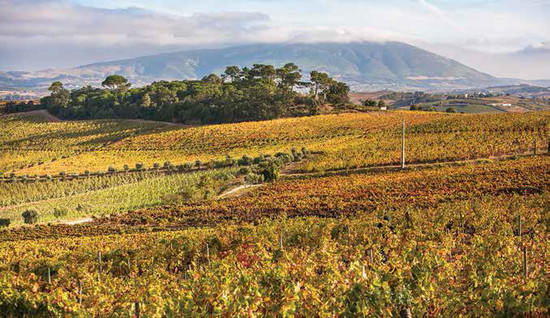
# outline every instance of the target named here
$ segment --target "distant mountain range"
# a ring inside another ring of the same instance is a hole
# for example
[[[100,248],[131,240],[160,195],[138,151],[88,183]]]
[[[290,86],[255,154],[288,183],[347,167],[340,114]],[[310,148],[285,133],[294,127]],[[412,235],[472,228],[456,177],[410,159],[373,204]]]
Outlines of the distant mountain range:
[[[288,62],[295,62],[306,75],[312,70],[327,72],[336,79],[347,82],[355,90],[361,91],[385,89],[402,90],[446,90],[463,89],[521,83],[517,80],[499,79],[466,66],[456,61],[401,42],[353,42],[349,43],[272,44],[262,44],[216,49],[206,49],[182,51],[108,62],[97,63],[69,69],[50,69],[34,72],[0,72],[0,90],[44,90],[52,81],[59,80],[69,87],[76,87],[86,85],[98,85],[108,74],[119,74],[125,76],[135,85],[144,85],[157,80],[197,79],[211,73],[222,73],[227,65],[250,66],[256,63],[270,64],[281,66]]]

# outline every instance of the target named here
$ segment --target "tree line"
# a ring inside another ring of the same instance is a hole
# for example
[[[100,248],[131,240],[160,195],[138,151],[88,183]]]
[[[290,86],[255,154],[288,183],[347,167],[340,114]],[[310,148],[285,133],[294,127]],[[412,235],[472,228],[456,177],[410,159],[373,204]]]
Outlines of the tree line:
[[[295,64],[289,63],[280,68],[263,64],[254,64],[251,68],[234,66],[227,67],[222,75],[212,74],[208,75],[199,80],[165,81],[158,81],[144,87],[132,88],[127,79],[119,75],[110,75],[102,83],[102,88],[87,86],[70,91],[63,87],[61,82],[53,82],[49,88],[51,94],[41,99],[41,106],[60,118],[67,119],[132,118],[197,124],[235,122],[253,120],[261,120],[317,114],[321,106],[328,104],[335,106],[342,106],[349,103],[349,87],[344,83],[335,80],[325,73],[315,71],[311,72],[309,81],[302,81],[302,73]]]

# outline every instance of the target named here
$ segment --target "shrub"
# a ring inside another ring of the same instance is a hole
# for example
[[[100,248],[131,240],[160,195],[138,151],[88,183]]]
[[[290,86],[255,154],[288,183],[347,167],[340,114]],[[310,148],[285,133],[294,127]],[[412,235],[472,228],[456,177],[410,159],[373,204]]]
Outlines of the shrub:
[[[23,220],[24,218],[24,223],[29,224],[33,224],[37,222],[38,220],[38,213],[36,210],[28,209],[29,210],[25,210],[22,214]]]
[[[248,183],[254,184],[258,184],[264,182],[264,176],[261,174],[257,174],[251,173],[245,176],[245,181]]]
[[[0,221],[0,227],[9,227],[10,223],[11,225],[11,220],[8,218],[1,218]]]
[[[237,165],[237,161],[229,156],[230,155],[227,155],[225,161],[225,166],[226,166],[230,167],[235,166]]]
[[[183,164],[183,167],[185,171],[190,171],[192,168],[193,164],[191,162],[187,162]]]
[[[125,164],[123,167],[124,172],[125,171],[128,171],[129,169],[129,165]]]
[[[263,155],[259,155],[259,156],[254,158],[253,161],[254,164],[258,164],[265,159],[265,156]]]
[[[243,167],[239,169],[238,174],[241,175],[247,175],[251,173],[252,171],[250,167],[246,166],[247,167]]]
[[[245,155],[240,159],[237,161],[238,165],[244,166],[251,165],[253,162],[253,158],[250,157]]]
[[[271,163],[269,166],[264,169],[263,170],[261,173],[263,176],[265,181],[267,181],[267,182],[276,180],[279,176],[279,173],[278,168],[275,164]]]
[[[209,168],[222,168],[226,166],[226,161],[222,160],[213,160],[208,163]]]
[[[282,152],[277,152],[279,153],[276,153],[275,157],[279,159],[282,164],[289,163],[287,162],[291,162],[294,160],[294,156],[290,154]]]
[[[171,162],[170,161],[166,161],[165,163],[164,161],[163,167],[167,169],[171,168],[172,166]]]
[[[67,216],[68,212],[69,211],[65,208],[61,207],[57,208],[58,207],[54,208],[54,212],[53,213],[56,218],[62,218]]]
[[[65,171],[61,171],[60,173],[59,171],[59,176],[63,177],[66,176],[66,172]]]
[[[159,169],[160,168],[160,164],[158,163],[154,163],[153,166],[154,169]]]
[[[135,166],[136,170],[142,170],[144,169],[144,165],[141,163],[136,163]]]
[[[195,163],[195,167],[197,167],[198,168],[202,166],[202,161],[198,160],[196,160]]]

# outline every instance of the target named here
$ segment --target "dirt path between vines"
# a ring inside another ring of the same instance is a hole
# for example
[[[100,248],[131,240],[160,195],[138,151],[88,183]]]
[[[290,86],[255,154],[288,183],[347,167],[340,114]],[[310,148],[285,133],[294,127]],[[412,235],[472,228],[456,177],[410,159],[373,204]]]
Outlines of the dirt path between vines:
[[[241,185],[225,192],[221,194],[216,198],[218,199],[222,199],[226,198],[237,197],[246,193],[256,188],[260,187],[264,184],[253,184],[255,185],[246,184],[244,185]]]
[[[60,222],[60,223],[68,225],[74,225],[91,222],[91,221],[95,220],[91,217],[88,217],[84,218],[67,221],[64,221]]]

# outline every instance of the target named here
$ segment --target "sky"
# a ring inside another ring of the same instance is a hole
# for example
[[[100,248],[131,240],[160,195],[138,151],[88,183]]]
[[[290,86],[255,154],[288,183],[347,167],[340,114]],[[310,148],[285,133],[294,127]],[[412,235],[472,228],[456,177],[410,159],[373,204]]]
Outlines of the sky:
[[[0,70],[21,70],[30,71],[51,68],[63,68],[103,61],[120,59],[190,48],[220,47],[253,43],[339,41],[403,41],[449,57],[500,77],[519,77],[527,79],[550,78],[550,71],[537,66],[532,61],[547,60],[550,56],[550,0],[231,0],[133,0],[0,0]]]

